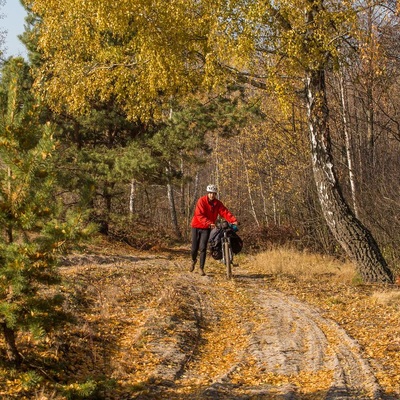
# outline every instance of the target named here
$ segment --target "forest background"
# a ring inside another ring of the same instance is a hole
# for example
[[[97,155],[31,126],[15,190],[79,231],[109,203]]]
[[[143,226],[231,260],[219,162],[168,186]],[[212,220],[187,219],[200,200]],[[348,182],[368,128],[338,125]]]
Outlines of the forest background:
[[[2,280],[0,314],[9,358],[17,364],[21,362],[14,340],[17,330],[28,327],[39,336],[47,329],[41,311],[50,305],[36,301],[41,285],[57,283],[55,268],[61,253],[96,231],[140,249],[188,242],[192,215],[196,200],[210,182],[218,185],[220,198],[241,222],[241,233],[248,251],[264,250],[272,246],[289,244],[299,249],[356,260],[362,279],[374,282],[392,282],[399,269],[399,191],[400,187],[399,62],[400,51],[398,10],[393,2],[245,2],[170,2],[119,2],[70,0],[62,3],[38,0],[22,2],[28,12],[25,33],[20,37],[28,49],[29,61],[17,56],[2,61],[0,87],[1,149],[0,201]],[[370,265],[358,257],[367,248]],[[61,300],[55,295],[51,304],[57,312]]]
[[[398,156],[399,134],[397,116],[397,12],[392,3],[374,2],[355,4],[303,4],[312,23],[283,3],[275,10],[266,4],[237,2],[224,9],[224,2],[212,5],[205,1],[201,9],[183,10],[180,1],[160,11],[145,4],[127,2],[116,9],[99,1],[80,8],[79,1],[48,9],[38,1],[26,4],[29,14],[23,40],[29,52],[29,62],[19,59],[6,60],[3,73],[5,129],[29,131],[22,121],[34,110],[37,124],[48,125],[57,144],[52,155],[58,170],[60,190],[69,207],[77,202],[91,214],[90,219],[99,224],[102,232],[145,246],[157,238],[187,239],[189,223],[195,202],[209,181],[218,184],[220,198],[233,209],[243,223],[243,234],[251,233],[282,242],[290,240],[300,247],[339,255],[344,251],[355,258],[357,252],[345,248],[350,236],[335,229],[349,214],[353,222],[358,219],[372,234],[385,258],[394,267],[398,260]],[[323,193],[323,185],[310,160],[319,152],[310,148],[310,125],[317,132],[318,145],[325,152],[314,166],[321,165],[329,182],[329,166],[334,163],[333,195]],[[324,77],[318,83],[323,89],[321,106],[308,95],[310,85],[306,81],[321,71]],[[342,198],[339,207],[326,206],[323,198]],[[210,18],[212,14],[220,15],[220,26]],[[29,96],[31,110],[21,107]],[[249,245],[257,247],[256,240],[248,240]],[[333,222],[328,221],[331,214],[336,216]],[[318,123],[318,111],[324,117]]]

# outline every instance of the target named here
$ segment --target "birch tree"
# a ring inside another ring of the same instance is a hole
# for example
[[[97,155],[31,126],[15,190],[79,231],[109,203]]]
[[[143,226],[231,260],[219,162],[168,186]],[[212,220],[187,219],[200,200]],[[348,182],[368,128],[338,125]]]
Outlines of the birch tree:
[[[283,1],[253,0],[178,0],[171,2],[160,0],[122,0],[118,2],[73,0],[60,2],[53,0],[32,0],[33,11],[41,17],[39,44],[44,56],[44,62],[37,79],[37,87],[45,93],[53,109],[60,110],[66,106],[71,113],[82,113],[97,99],[117,102],[131,119],[160,117],[168,105],[169,97],[179,98],[194,90],[216,88],[222,83],[240,81],[276,94],[283,107],[286,99],[303,94],[299,100],[306,103],[311,158],[321,206],[327,222],[337,240],[355,262],[364,280],[374,282],[392,282],[393,277],[372,235],[355,216],[343,197],[332,157],[329,124],[329,107],[326,95],[326,71],[338,64],[340,45],[352,40],[351,33],[356,31],[356,5],[350,1],[298,0]]]

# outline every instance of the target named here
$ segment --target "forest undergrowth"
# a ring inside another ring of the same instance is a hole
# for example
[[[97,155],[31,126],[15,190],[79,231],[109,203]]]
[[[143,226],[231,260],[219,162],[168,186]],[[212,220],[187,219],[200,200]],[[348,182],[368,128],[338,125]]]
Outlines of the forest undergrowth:
[[[356,399],[400,399],[400,339],[398,322],[400,314],[400,288],[395,285],[365,285],[359,281],[352,264],[323,256],[284,248],[279,248],[256,254],[240,254],[236,259],[239,265],[234,268],[234,278],[228,282],[220,262],[207,258],[206,277],[201,277],[197,271],[189,273],[189,248],[156,248],[143,252],[119,243],[102,243],[65,259],[61,268],[64,283],[61,289],[66,299],[65,308],[75,317],[75,322],[37,342],[27,335],[18,337],[18,346],[24,358],[23,368],[16,370],[6,363],[4,350],[0,354],[0,399],[15,399],[278,399],[282,398],[319,399],[351,398]]]

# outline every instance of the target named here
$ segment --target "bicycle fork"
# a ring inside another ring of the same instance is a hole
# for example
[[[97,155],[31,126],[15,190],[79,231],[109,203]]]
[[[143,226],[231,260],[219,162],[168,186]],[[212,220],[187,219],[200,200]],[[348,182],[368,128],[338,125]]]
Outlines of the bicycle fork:
[[[222,252],[223,258],[222,260],[226,267],[226,270],[227,278],[230,279],[232,278],[232,269],[233,253],[231,248],[230,239],[231,238],[227,237],[226,232],[224,232],[224,236],[222,240]]]

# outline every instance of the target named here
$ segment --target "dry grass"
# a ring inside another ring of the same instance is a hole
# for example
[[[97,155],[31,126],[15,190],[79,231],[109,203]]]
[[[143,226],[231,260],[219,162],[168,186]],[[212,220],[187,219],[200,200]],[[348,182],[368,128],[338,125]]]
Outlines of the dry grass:
[[[377,292],[373,293],[372,298],[377,304],[385,306],[391,306],[400,309],[400,292],[397,290],[390,290],[392,291],[381,292]]]
[[[266,252],[260,253],[254,257],[253,263],[256,268],[262,269],[265,273],[275,275],[290,275],[294,276],[301,281],[307,281],[313,278],[318,278],[318,276],[330,276],[332,280],[336,280],[342,283],[351,283],[354,279],[356,273],[354,265],[349,262],[343,262],[332,257],[304,252],[300,252],[294,249],[288,248],[279,248]]]

